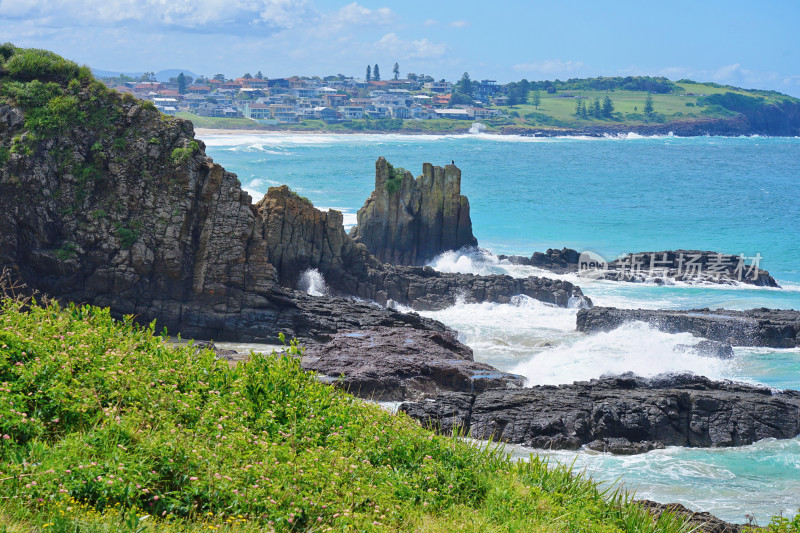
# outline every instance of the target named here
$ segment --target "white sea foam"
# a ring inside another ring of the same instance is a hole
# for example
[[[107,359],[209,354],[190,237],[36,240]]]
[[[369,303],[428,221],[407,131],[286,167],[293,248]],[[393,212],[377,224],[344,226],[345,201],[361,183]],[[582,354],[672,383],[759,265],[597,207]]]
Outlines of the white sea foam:
[[[626,324],[610,332],[599,333],[575,339],[537,353],[529,360],[519,364],[510,371],[526,377],[530,385],[570,383],[577,380],[586,380],[606,375],[618,375],[629,371],[646,378],[664,373],[689,372],[715,379],[725,379],[728,362],[716,358],[700,356],[693,352],[676,349],[680,345],[695,345],[699,340],[688,333],[676,334],[663,333],[641,322]]]
[[[324,296],[329,292],[323,276],[317,269],[308,269],[301,274],[297,288],[312,296]]]

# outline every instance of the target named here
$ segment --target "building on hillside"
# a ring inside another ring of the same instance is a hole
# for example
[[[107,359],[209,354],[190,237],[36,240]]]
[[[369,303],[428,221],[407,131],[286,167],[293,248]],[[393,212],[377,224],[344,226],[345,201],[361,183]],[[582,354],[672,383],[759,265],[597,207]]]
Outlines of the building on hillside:
[[[461,119],[463,120],[472,119],[468,110],[464,109],[452,109],[446,108],[444,109],[436,109],[435,112],[437,118],[454,119]]]
[[[342,114],[344,119],[349,120],[356,120],[364,118],[365,111],[364,107],[351,105],[349,106],[344,106],[339,109]]]
[[[268,119],[272,117],[272,112],[270,106],[262,103],[255,103],[245,102],[242,107],[242,113],[244,117],[252,119]]]
[[[426,82],[422,87],[427,91],[435,93],[450,93],[452,90],[452,82]]]

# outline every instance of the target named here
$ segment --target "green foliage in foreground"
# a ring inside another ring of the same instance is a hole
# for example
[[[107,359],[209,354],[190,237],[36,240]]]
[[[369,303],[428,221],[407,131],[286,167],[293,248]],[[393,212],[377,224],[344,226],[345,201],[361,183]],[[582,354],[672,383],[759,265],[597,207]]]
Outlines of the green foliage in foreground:
[[[6,531],[198,531],[202,529],[300,531],[356,530],[423,531],[681,531],[681,525],[666,515],[657,522],[620,492],[606,491],[563,466],[552,468],[534,456],[529,462],[515,462],[496,450],[429,433],[404,415],[394,415],[320,382],[300,369],[295,345],[282,354],[255,355],[233,369],[209,351],[197,351],[191,346],[175,347],[149,328],[134,326],[130,317],[118,323],[102,308],[71,306],[26,307],[7,298],[0,309],[0,519]]]

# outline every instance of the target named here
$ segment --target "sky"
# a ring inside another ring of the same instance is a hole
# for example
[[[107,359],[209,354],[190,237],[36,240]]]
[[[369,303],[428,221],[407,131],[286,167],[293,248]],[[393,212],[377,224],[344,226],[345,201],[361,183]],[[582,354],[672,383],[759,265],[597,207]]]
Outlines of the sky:
[[[342,74],[364,78],[367,65],[379,64],[383,79],[390,77],[393,65],[398,62],[402,78],[410,72],[456,81],[465,71],[474,79],[493,79],[499,82],[597,76],[660,75],[674,80],[687,78],[753,88],[772,89],[800,97],[800,0],[710,0],[646,2],[636,1],[541,1],[364,0],[350,1],[322,0],[0,0],[0,39],[24,47],[46,48],[92,68],[117,72],[143,72],[177,68],[208,76],[223,72],[228,78],[261,71],[266,77]]]

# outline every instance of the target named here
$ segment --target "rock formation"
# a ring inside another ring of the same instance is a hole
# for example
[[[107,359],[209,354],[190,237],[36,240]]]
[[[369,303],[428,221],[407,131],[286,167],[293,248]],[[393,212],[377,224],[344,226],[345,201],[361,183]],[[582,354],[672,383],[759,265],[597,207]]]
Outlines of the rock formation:
[[[752,258],[746,258],[709,251],[683,250],[646,252],[625,255],[606,264],[607,270],[594,273],[591,278],[615,281],[663,283],[669,280],[696,283],[734,284],[740,282],[760,286],[779,287],[775,279],[766,271],[752,264]],[[513,263],[541,268],[560,274],[578,272],[580,267],[579,262],[581,254],[574,249],[564,248],[560,250],[548,249],[545,253],[535,252],[531,257],[499,255],[499,258]]]
[[[203,142],[195,140],[191,123],[160,114],[153,106],[108,90],[90,77],[71,83],[55,77],[48,90],[64,95],[76,108],[67,125],[54,118],[45,129],[27,116],[49,116],[46,104],[30,98],[8,99],[0,102],[0,266],[8,266],[31,287],[63,300],[110,307],[116,315],[131,314],[144,323],[157,319],[159,326],[191,337],[249,341],[276,340],[278,333],[314,341],[327,339],[338,330],[377,325],[441,329],[441,324],[343,298],[312,298],[293,290],[303,270],[317,268],[336,294],[431,309],[454,302],[458,291],[469,301],[505,301],[520,293],[561,306],[582,299],[580,289],[568,283],[535,278],[520,281],[506,276],[482,277],[439,273],[415,267],[387,267],[370,255],[365,245],[353,241],[343,229],[341,213],[333,210],[323,213],[284,186],[271,189],[255,206],[235,176],[205,156]],[[448,187],[458,185],[450,169]]]
[[[473,234],[467,198],[461,194],[461,171],[454,164],[442,168],[425,162],[422,175],[415,180],[411,173],[399,168],[395,169],[382,157],[376,161],[375,189],[357,215],[358,225],[351,230],[350,236],[357,242],[364,243],[370,252],[381,262],[397,265],[422,265],[444,252],[478,244]]]
[[[487,438],[539,448],[574,449],[587,444],[592,448],[617,453],[636,453],[665,446],[714,447],[746,445],[765,438],[787,439],[800,435],[800,391],[788,391],[779,393],[763,387],[725,382],[714,382],[702,377],[689,375],[667,376],[645,379],[628,374],[619,377],[605,378],[559,386],[539,386],[518,390],[491,390],[477,394],[452,392],[439,394],[435,400],[401,404],[400,409],[427,426],[449,434],[458,425],[474,438]]]
[[[612,330],[627,322],[638,321],[645,322],[662,331],[670,333],[688,332],[696,336],[737,346],[760,346],[780,348],[788,348],[800,346],[800,311],[792,310],[776,310],[763,308],[744,311],[738,311],[721,309],[667,310],[621,309],[606,307],[579,310],[576,321],[578,330],[587,333]]]
[[[304,369],[316,371],[356,395],[374,400],[389,401],[420,399],[444,391],[481,392],[489,388],[522,388],[525,378],[499,371],[492,366],[474,361],[471,349],[457,340],[452,333],[394,328],[374,328],[339,332],[326,344],[308,346],[301,363]]]

